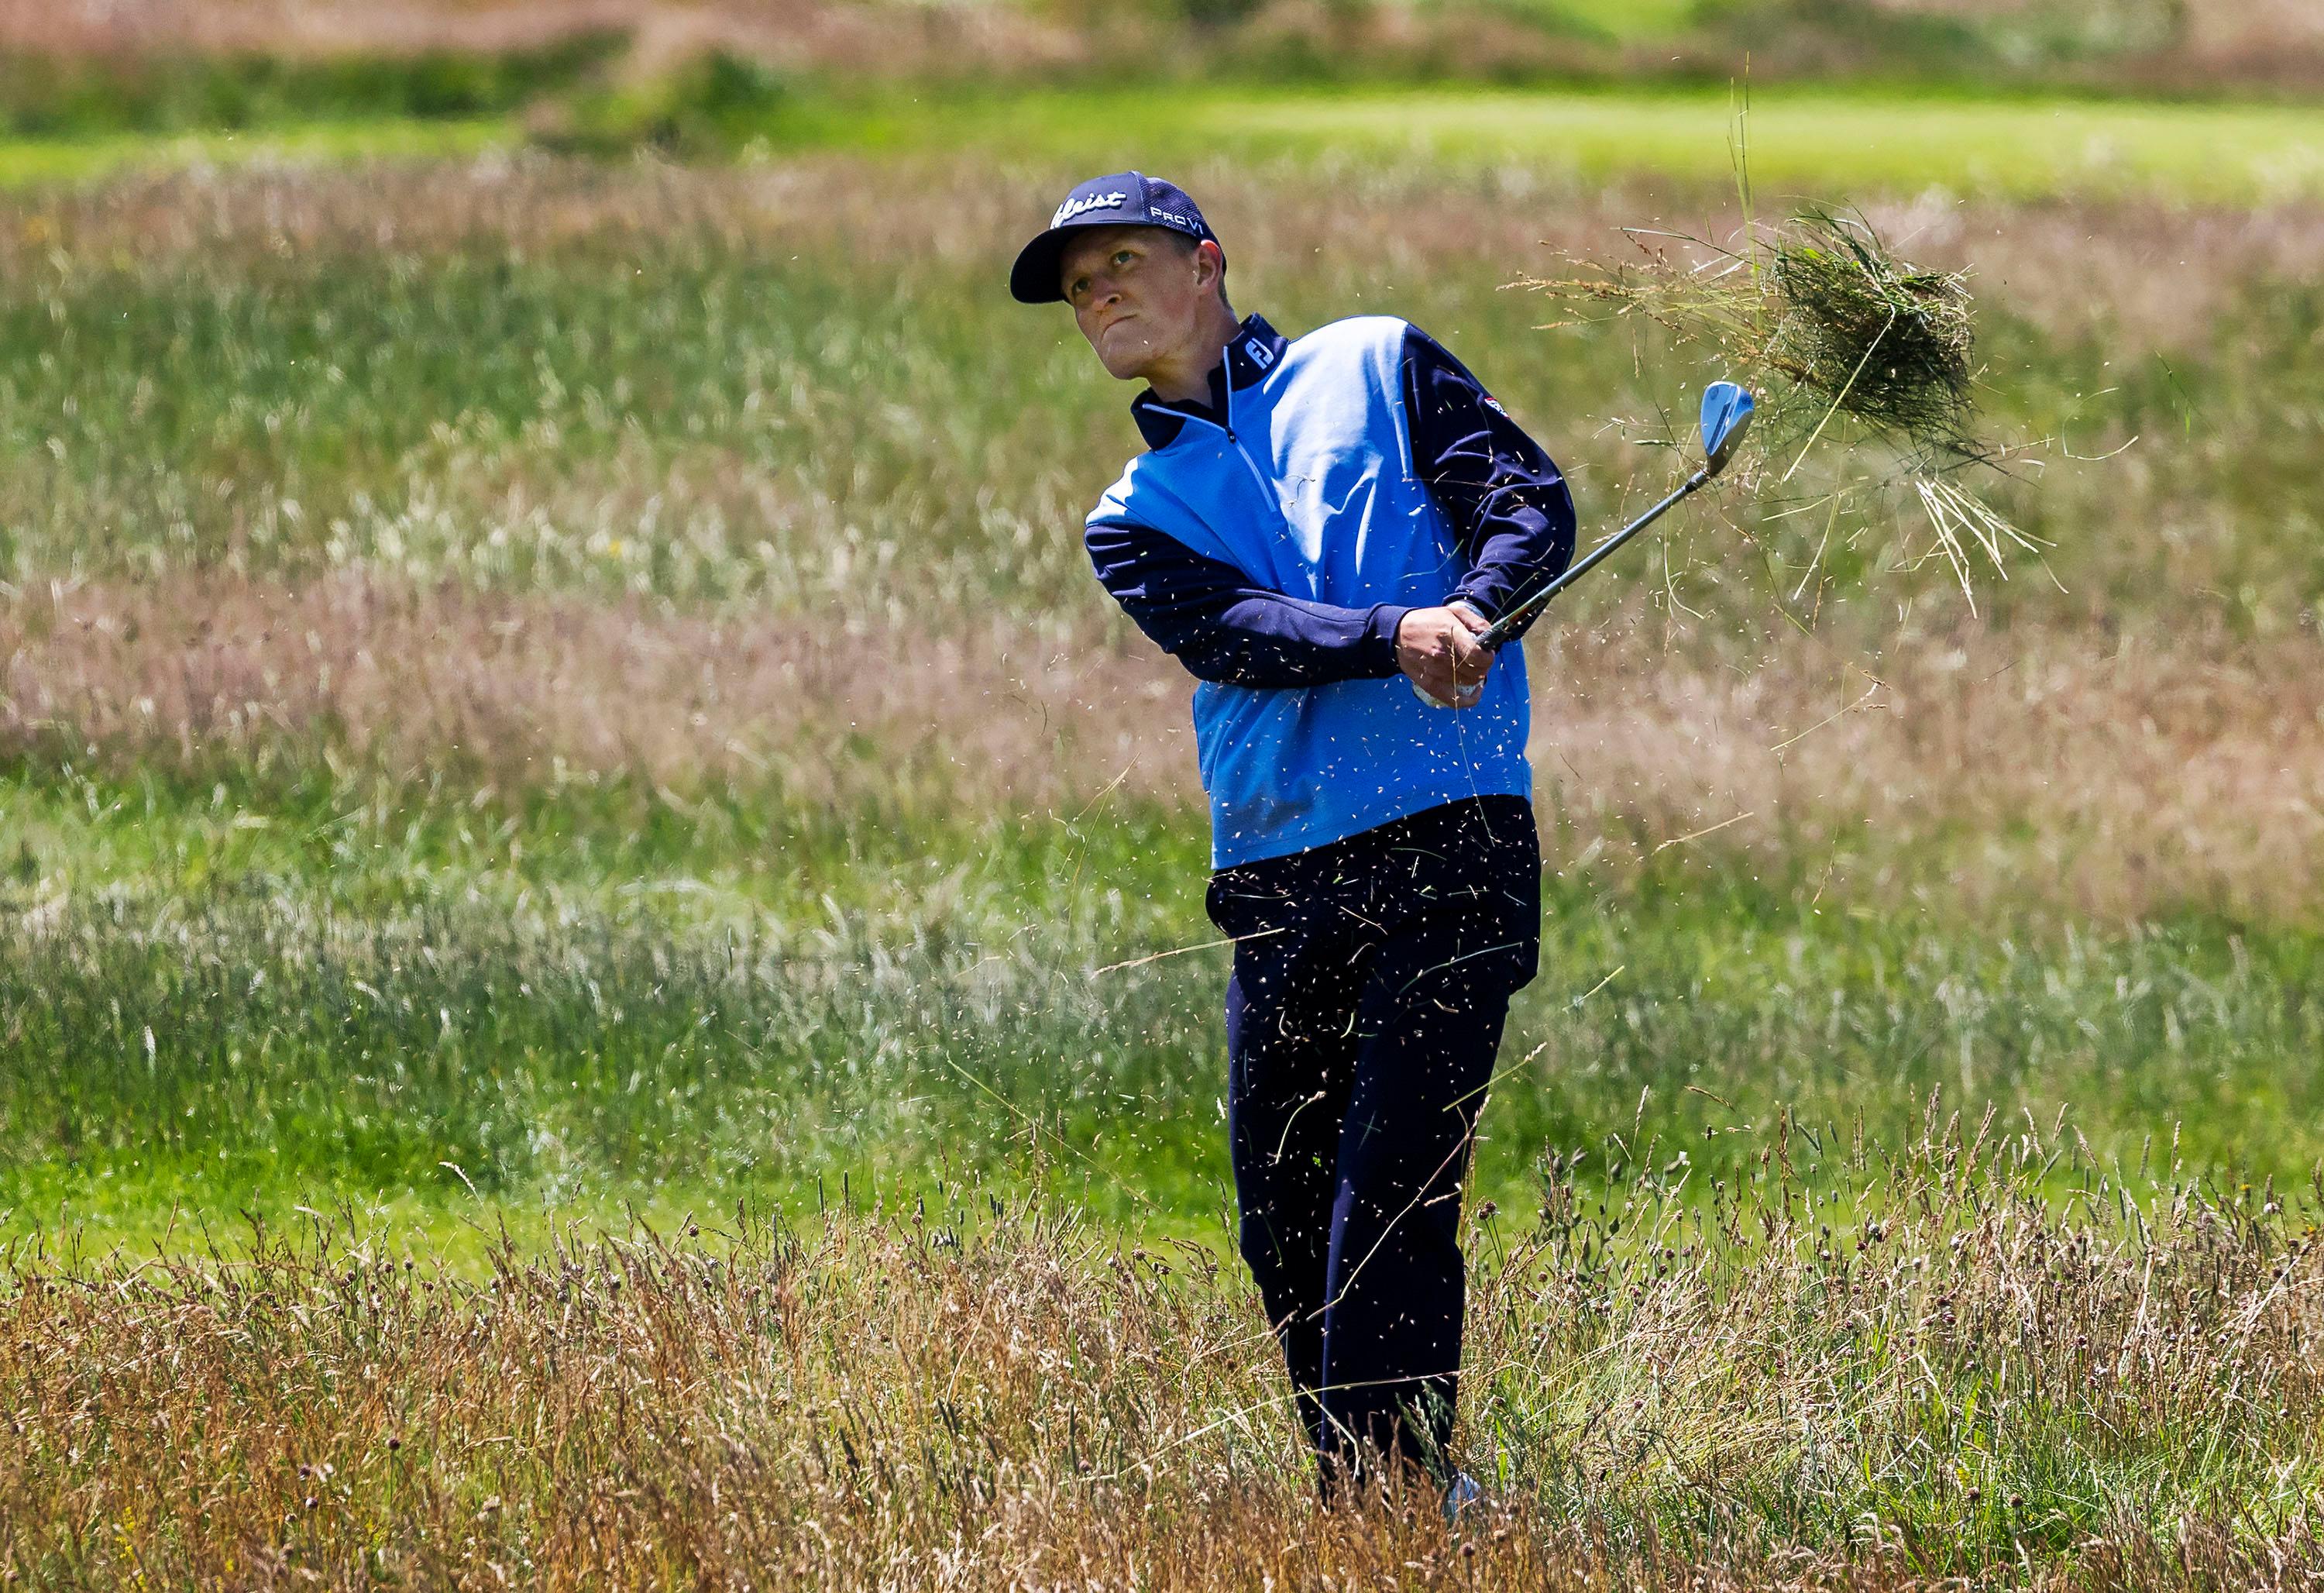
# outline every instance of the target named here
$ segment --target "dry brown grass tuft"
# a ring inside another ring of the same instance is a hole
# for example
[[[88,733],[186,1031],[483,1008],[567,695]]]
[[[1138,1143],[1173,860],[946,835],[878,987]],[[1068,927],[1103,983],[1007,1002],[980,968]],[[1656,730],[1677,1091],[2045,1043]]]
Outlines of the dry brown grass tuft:
[[[1934,1128],[1895,1157],[1827,1145],[1828,1199],[1793,1176],[1807,1142],[1779,1130],[1753,1178],[1711,1192],[1636,1171],[1586,1190],[1558,1163],[1533,1231],[1480,1225],[1462,1459],[1498,1496],[1464,1535],[1447,1534],[1425,1496],[1366,1513],[1318,1506],[1281,1400],[1272,1344],[1237,1268],[1193,1246],[1127,1250],[1070,1220],[975,1197],[939,1214],[851,1215],[494,1248],[477,1279],[340,1223],[143,1259],[14,1254],[0,1271],[1,1577],[30,1585],[981,1588],[1521,1588],[2296,1587],[2324,1571],[2310,1505],[2324,1396],[2313,1354],[2324,1324],[2324,1252],[2263,1193],[2215,1200],[2190,1188],[2118,1188],[2055,1139]],[[2077,1193],[2053,1204],[2039,1181],[2060,1167]]]

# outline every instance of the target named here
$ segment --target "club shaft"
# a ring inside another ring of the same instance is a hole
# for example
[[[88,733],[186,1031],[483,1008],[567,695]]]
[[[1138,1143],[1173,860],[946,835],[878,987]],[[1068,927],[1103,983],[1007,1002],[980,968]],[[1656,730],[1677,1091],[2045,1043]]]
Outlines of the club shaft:
[[[1476,637],[1479,644],[1489,648],[1499,645],[1566,588],[1592,570],[1638,533],[1711,479],[1709,470],[1698,470],[1682,486],[1605,541],[1561,574],[1554,581],[1507,611]]]

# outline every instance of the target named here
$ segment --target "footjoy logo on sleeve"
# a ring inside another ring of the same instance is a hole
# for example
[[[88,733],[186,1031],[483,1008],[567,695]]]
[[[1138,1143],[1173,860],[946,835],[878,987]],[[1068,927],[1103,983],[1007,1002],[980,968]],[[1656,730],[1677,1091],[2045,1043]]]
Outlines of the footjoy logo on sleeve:
[[[1077,217],[1094,210],[1118,208],[1126,203],[1127,194],[1118,190],[1078,199],[1069,199],[1056,210],[1050,224],[1053,229]]]

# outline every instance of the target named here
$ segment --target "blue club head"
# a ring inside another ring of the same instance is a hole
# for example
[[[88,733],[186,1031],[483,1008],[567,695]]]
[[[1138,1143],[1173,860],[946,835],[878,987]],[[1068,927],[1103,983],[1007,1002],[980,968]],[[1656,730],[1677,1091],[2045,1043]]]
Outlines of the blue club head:
[[[1701,413],[1701,432],[1707,473],[1714,476],[1723,469],[1749,427],[1755,409],[1753,395],[1746,389],[1731,382],[1720,381],[1710,384],[1704,391]]]

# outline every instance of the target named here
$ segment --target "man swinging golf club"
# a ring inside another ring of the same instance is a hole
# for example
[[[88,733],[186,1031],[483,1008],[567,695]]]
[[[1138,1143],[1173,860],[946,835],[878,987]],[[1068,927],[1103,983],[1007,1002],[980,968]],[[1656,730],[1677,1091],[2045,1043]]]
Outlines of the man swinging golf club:
[[[1208,913],[1237,947],[1226,996],[1231,1154],[1240,1210],[1240,1243],[1275,1327],[1326,1488],[1370,1477],[1380,1459],[1412,1463],[1445,1487],[1448,1514],[1475,1492],[1447,1461],[1465,1304],[1458,1198],[1509,999],[1536,971],[1540,862],[1532,810],[1525,659],[1512,634],[1495,650],[1476,639],[1499,615],[1563,570],[1573,552],[1574,507],[1558,469],[1451,354],[1415,327],[1386,316],[1342,320],[1292,340],[1229,308],[1222,247],[1192,200],[1176,186],[1131,171],[1081,183],[1015,261],[1010,290],[1025,303],[1065,302],[1111,375],[1148,383],[1130,407],[1147,445],[1086,520],[1086,544],[1100,579],[1143,631],[1199,679],[1192,708],[1214,835]]]

